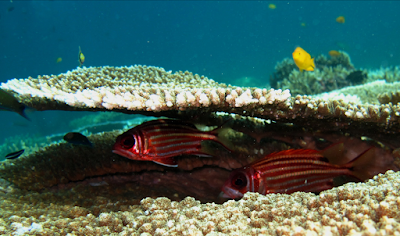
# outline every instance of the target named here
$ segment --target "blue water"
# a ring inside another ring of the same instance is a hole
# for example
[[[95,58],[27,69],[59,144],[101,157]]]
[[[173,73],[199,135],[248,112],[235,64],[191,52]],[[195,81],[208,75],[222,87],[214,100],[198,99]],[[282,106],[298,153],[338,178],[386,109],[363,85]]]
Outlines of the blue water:
[[[398,65],[400,58],[399,42],[400,34],[399,1],[384,2],[380,1],[251,1],[121,1],[24,1],[16,0],[12,2],[4,0],[0,2],[0,83],[13,78],[23,78],[45,74],[58,74],[76,68],[78,64],[78,45],[86,56],[85,66],[121,65],[143,64],[163,67],[167,70],[187,70],[210,77],[218,81],[242,85],[247,76],[253,86],[266,86],[277,62],[290,56],[296,46],[301,46],[312,55],[325,54],[330,50],[343,50],[347,51],[356,67],[375,68]],[[5,137],[26,132],[56,132],[63,131],[63,123],[85,113],[36,112],[30,115],[33,120],[26,129],[12,124],[16,121],[25,121],[16,114],[8,112],[0,112],[2,130],[0,140]],[[334,20],[341,15],[345,16],[346,24],[339,24]],[[276,4],[276,9],[268,8],[270,3]],[[55,63],[58,57],[62,58],[62,63]]]

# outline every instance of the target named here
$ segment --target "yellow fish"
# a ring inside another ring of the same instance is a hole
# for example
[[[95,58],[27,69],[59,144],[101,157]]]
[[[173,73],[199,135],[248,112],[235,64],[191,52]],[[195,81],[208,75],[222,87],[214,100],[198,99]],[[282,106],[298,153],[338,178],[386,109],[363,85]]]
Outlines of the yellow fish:
[[[336,50],[332,50],[328,52],[331,57],[337,57],[341,55],[342,54],[338,51]]]
[[[80,64],[80,66],[81,68],[85,60],[85,57],[81,50],[81,49],[79,45],[79,51],[78,60]]]
[[[345,22],[345,17],[344,16],[340,16],[336,18],[336,22],[341,23],[339,24],[344,24]]]
[[[56,60],[56,63],[61,63],[62,62],[62,58],[60,57],[59,56]]]
[[[315,66],[314,62],[314,58],[311,58],[310,54],[300,47],[297,47],[293,53],[292,52],[293,59],[297,67],[298,67],[300,71],[306,70],[307,71],[314,71]]]
[[[271,3],[271,4],[268,5],[268,8],[272,10],[275,9],[276,9],[276,5]]]

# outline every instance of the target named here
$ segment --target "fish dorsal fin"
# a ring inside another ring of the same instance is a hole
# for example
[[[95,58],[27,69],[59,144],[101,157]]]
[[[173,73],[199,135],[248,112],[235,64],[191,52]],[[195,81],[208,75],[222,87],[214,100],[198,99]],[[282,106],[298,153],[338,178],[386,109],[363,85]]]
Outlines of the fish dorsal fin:
[[[274,152],[266,156],[272,160],[272,158],[279,158],[277,159],[286,158],[299,158],[297,157],[317,158],[321,157],[321,155],[320,151],[312,149],[287,149],[289,150],[277,151],[279,152]]]
[[[167,157],[169,158],[165,158],[154,160],[152,161],[154,162],[161,165],[169,167],[178,167],[177,161],[176,161],[174,157]]]
[[[344,143],[340,142],[342,143],[339,143],[333,144],[323,150],[322,151],[323,156],[328,159],[330,164],[334,164],[335,165],[340,164],[340,160],[343,158],[345,149],[344,148]]]

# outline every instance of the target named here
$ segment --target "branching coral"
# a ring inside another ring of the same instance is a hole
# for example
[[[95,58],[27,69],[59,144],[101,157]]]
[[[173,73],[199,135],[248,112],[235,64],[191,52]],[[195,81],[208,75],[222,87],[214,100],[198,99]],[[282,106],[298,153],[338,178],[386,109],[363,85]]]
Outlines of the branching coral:
[[[316,68],[323,71],[327,69],[332,71],[333,68],[335,73],[342,70],[334,68],[339,67],[346,71],[350,71],[354,69],[354,67],[350,60],[349,54],[341,51],[339,56],[333,57],[328,58],[323,55],[320,55],[315,58],[315,62]],[[298,70],[292,59],[286,58],[281,62],[276,65],[274,74],[270,77],[270,85],[274,88],[281,88],[280,85],[284,79],[288,79],[293,72]],[[318,90],[311,93],[304,93],[308,90],[303,90],[300,94],[310,94],[319,93]],[[309,83],[311,88],[315,86],[305,80],[303,80],[303,83]],[[325,80],[322,76],[319,80]],[[331,91],[329,90],[323,90],[326,91]]]
[[[338,89],[351,85],[350,81],[346,80],[346,77],[352,72],[344,68],[340,65],[334,67],[324,67],[320,69],[316,69],[312,72],[301,72],[297,70],[292,71],[287,78],[284,78],[282,82],[278,82],[277,85],[278,88],[289,89],[292,94],[307,94],[309,95],[321,93]]]
[[[378,69],[380,70],[373,70],[369,72],[368,71],[368,75],[367,82],[369,82],[379,80],[384,80],[390,83],[391,82],[396,82],[400,81],[400,67],[398,66],[394,66],[396,67],[382,68]]]
[[[390,102],[390,103],[394,104],[398,104],[400,101],[400,91],[395,91],[397,92],[386,92],[378,95],[378,99],[381,104],[386,104]]]

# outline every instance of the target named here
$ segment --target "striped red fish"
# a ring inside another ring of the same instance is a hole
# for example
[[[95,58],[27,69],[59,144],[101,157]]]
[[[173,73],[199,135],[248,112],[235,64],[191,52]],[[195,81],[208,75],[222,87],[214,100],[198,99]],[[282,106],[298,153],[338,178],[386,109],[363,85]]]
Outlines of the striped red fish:
[[[341,176],[346,176],[360,180],[364,180],[371,176],[371,169],[367,166],[374,163],[375,153],[374,147],[368,149],[357,157],[352,161],[344,165],[335,165],[332,159],[341,157],[344,153],[343,142],[332,146],[322,151],[307,149],[292,149],[269,154],[263,158],[248,165],[242,168],[234,170],[222,188],[223,196],[229,198],[241,198],[245,192],[257,192],[261,194],[278,193],[285,193],[289,194],[297,191],[310,192],[319,192],[324,190],[331,189],[334,185],[334,178]]]
[[[211,152],[202,146],[202,142],[206,140],[214,141],[222,145],[230,151],[230,149],[226,146],[227,140],[223,143],[224,138],[217,137],[226,129],[221,127],[207,132],[198,130],[193,124],[178,120],[164,119],[159,119],[144,123],[129,130],[118,137],[113,147],[113,152],[133,160],[152,161],[159,164],[171,167],[177,167],[177,162],[175,157],[183,154],[187,154],[210,157],[213,156]]]

